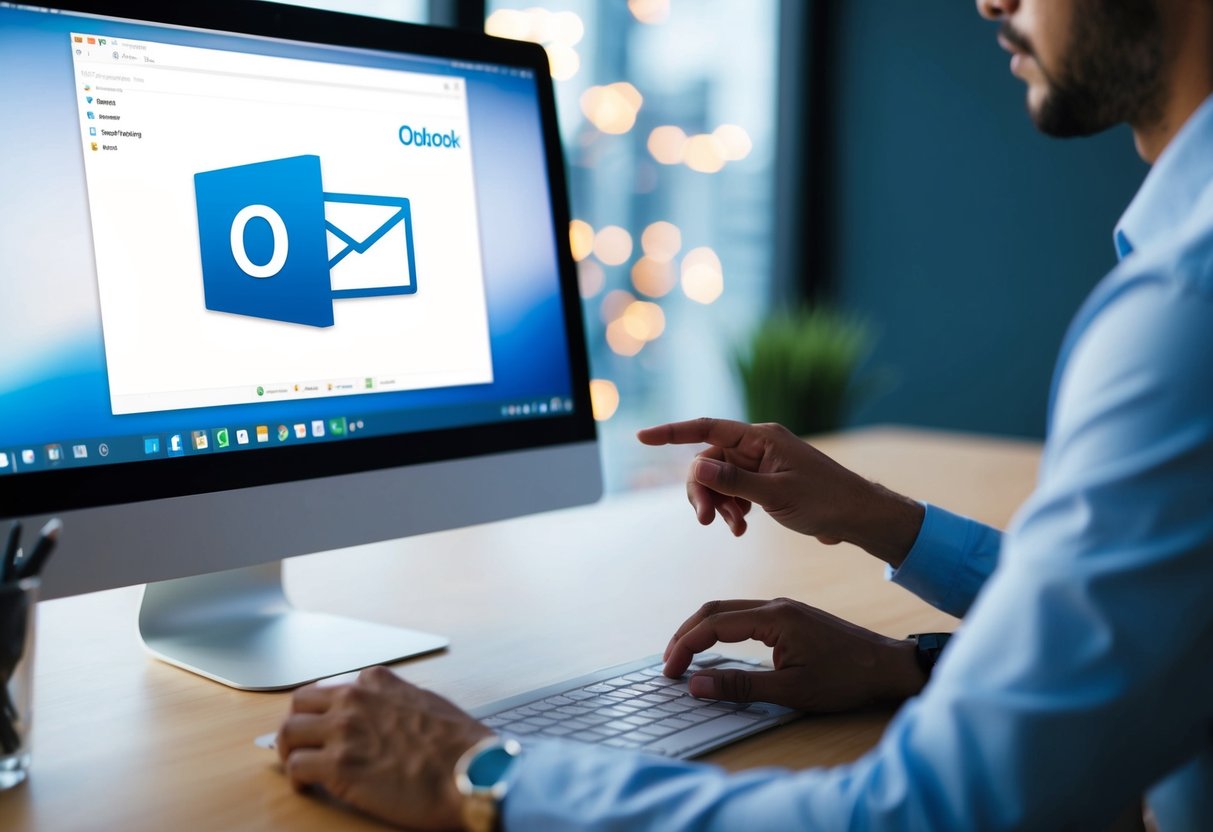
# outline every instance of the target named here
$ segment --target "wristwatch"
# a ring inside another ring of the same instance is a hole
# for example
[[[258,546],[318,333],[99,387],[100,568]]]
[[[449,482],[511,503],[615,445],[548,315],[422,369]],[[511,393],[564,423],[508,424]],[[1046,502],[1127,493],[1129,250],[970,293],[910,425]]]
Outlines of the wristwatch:
[[[920,668],[929,681],[932,672],[952,634],[948,633],[923,633],[910,635],[907,637],[916,641],[916,658]]]
[[[456,764],[454,774],[456,786],[461,796],[461,817],[464,829],[468,832],[498,832],[501,803],[509,789],[511,771],[522,749],[518,741],[493,735],[481,740],[463,753]]]

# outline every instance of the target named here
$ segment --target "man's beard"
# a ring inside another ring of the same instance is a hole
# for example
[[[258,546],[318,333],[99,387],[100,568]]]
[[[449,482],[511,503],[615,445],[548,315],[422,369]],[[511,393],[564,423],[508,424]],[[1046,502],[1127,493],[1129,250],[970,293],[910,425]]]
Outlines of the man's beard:
[[[1162,21],[1154,0],[1078,0],[1075,5],[1071,40],[1059,72],[1040,66],[1048,85],[1043,99],[1037,107],[1029,107],[1031,118],[1043,133],[1057,137],[1090,136],[1121,123],[1140,125],[1155,122],[1162,117],[1163,75]],[[1027,46],[1017,33],[1008,33],[1004,23],[1004,37]]]

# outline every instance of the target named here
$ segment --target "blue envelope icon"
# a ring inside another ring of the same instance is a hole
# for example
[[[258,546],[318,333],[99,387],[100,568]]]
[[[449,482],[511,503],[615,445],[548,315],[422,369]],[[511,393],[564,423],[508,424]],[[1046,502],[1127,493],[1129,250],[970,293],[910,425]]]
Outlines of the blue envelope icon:
[[[318,327],[334,325],[333,300],[415,294],[417,287],[410,202],[408,198],[324,192],[319,156],[305,155],[198,173],[195,182],[205,306],[209,310]]]

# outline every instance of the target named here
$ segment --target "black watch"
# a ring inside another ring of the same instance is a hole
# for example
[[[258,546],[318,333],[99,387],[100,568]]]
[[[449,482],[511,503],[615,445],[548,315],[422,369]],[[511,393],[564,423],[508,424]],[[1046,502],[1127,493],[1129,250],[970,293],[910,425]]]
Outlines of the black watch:
[[[932,672],[952,634],[948,633],[923,633],[909,635],[908,638],[914,639],[916,643],[916,658],[920,668],[929,681]]]

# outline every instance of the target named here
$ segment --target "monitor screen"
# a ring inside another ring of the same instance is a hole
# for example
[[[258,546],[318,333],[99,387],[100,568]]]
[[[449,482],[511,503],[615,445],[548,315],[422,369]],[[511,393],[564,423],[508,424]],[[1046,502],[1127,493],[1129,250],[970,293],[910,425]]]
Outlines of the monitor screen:
[[[594,442],[585,354],[550,81],[539,47],[316,11],[227,1],[205,4],[59,3],[52,9],[0,1],[0,108],[7,126],[0,134],[0,517],[19,517],[176,498]],[[308,550],[296,545],[260,555],[269,558]],[[410,531],[387,528],[349,543]],[[189,573],[181,564],[147,578]],[[154,23],[130,10],[156,8]]]
[[[585,438],[583,368],[574,365],[562,270],[536,74],[532,68],[150,24],[0,3],[0,109],[11,127],[0,134],[0,241],[5,277],[0,282],[0,477],[8,478],[0,514],[11,515],[122,500],[238,485],[416,462],[492,448]],[[99,478],[70,476],[97,467],[113,468],[105,494],[85,493]]]

